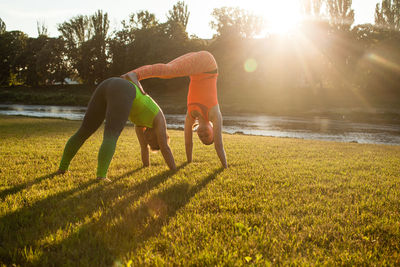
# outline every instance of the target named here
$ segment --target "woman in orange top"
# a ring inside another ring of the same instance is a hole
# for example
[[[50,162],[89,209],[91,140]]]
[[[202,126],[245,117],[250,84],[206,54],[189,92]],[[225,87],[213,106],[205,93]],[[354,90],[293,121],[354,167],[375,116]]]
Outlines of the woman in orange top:
[[[192,52],[179,57],[166,64],[145,65],[120,76],[128,80],[142,80],[150,78],[157,78],[168,79],[178,77],[190,76],[189,90],[187,100],[187,111],[184,130],[186,154],[188,162],[192,162],[192,150],[193,146],[192,137],[192,130],[194,125],[198,123],[197,133],[199,138],[203,144],[209,145],[213,143],[219,158],[223,167],[227,168],[227,162],[222,139],[222,117],[219,106],[217,96],[217,77],[218,75],[217,64],[212,54],[206,51]]]

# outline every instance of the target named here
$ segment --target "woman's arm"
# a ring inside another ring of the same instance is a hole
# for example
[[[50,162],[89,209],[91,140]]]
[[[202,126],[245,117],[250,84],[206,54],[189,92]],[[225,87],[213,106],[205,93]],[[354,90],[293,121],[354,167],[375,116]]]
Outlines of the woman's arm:
[[[156,116],[154,119],[154,124],[153,122],[154,129],[156,133],[158,144],[165,161],[170,169],[172,170],[176,170],[176,167],[173,155],[168,143],[167,128],[165,118],[162,112],[160,111]]]
[[[227,163],[226,156],[223,144],[222,135],[222,126],[223,122],[222,115],[219,109],[219,106],[217,105],[210,110],[210,118],[212,119],[214,136],[214,146],[218,156],[224,168],[228,167]]]
[[[193,131],[192,129],[194,122],[193,118],[187,113],[186,115],[184,127],[184,132],[185,146],[187,161],[188,163],[192,162],[192,158],[193,142]]]
[[[144,138],[144,127],[141,127],[135,126],[135,129],[138,140],[140,144],[141,150],[141,154],[142,162],[144,167],[148,167],[150,165],[149,154],[149,149],[147,144]]]

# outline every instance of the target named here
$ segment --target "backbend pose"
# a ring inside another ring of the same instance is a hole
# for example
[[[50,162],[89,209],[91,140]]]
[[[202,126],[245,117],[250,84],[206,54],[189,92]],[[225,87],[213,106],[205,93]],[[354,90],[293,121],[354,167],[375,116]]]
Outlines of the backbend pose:
[[[215,149],[220,160],[224,168],[227,168],[227,162],[222,139],[222,117],[219,106],[217,96],[217,78],[218,74],[216,61],[212,54],[206,51],[192,52],[179,57],[166,64],[162,64],[146,65],[133,70],[121,76],[122,78],[133,81],[154,78],[170,79],[171,78],[189,76],[190,82],[187,100],[187,111],[184,130],[186,154],[188,163],[192,161],[192,150],[193,146],[192,137],[192,130],[193,126],[197,121],[198,125],[197,134],[202,143],[208,145],[214,143]]]
[[[82,123],[78,130],[68,141],[65,146],[64,152],[59,167],[59,173],[64,173],[68,168],[72,159],[86,140],[98,129],[106,118],[103,139],[98,155],[97,179],[107,179],[106,177],[109,166],[115,151],[117,141],[128,119],[132,121],[135,125],[135,129],[141,148],[141,157],[144,166],[149,166],[149,145],[152,150],[161,150],[164,159],[170,169],[176,169],[175,162],[170,148],[168,144],[168,138],[165,118],[162,111],[152,98],[142,92],[136,84],[140,83],[136,80],[128,81],[124,79],[113,77],[105,80],[98,85],[89,102],[87,110]]]

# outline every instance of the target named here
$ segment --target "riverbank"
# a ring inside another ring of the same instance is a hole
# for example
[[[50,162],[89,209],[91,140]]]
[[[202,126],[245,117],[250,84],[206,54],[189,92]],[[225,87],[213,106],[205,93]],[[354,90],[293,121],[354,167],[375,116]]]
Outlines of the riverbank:
[[[255,265],[259,266],[278,265],[333,265],[362,266],[399,265],[400,221],[399,184],[400,146],[371,145],[223,134],[229,167],[223,171],[213,147],[201,145],[197,138],[194,139],[193,162],[186,165],[183,132],[170,130],[171,145],[178,168],[176,172],[168,171],[160,153],[150,153],[152,167],[141,168],[140,149],[133,127],[127,126],[121,135],[109,172],[110,184],[98,183],[94,179],[97,162],[97,154],[102,138],[102,131],[96,132],[83,146],[71,164],[70,171],[63,176],[55,173],[66,141],[80,125],[79,121],[6,117],[0,117],[1,132],[0,185],[0,265],[84,265],[111,266],[116,264],[137,266],[150,265]]]
[[[247,114],[281,116],[291,116],[322,119],[324,118],[344,121],[357,122],[383,123],[400,124],[400,103],[397,98],[388,96],[384,99],[380,98],[363,99],[362,103],[359,101],[354,101],[344,97],[340,98],[328,95],[316,97],[298,96],[289,97],[283,93],[279,97],[276,95],[269,98],[262,97],[262,98],[249,94],[239,96],[234,94],[230,95],[226,93],[219,93],[219,99],[221,110],[224,115],[234,115]],[[32,87],[19,86],[13,87],[0,87],[0,104],[50,105],[63,106],[80,106],[85,107],[88,103],[95,86],[79,85]],[[182,81],[175,82],[167,81],[165,88],[159,86],[160,81],[156,80],[149,84],[147,88],[156,88],[147,91],[167,114],[186,114],[186,96],[187,92],[186,85],[182,86]]]
[[[386,123],[381,121],[378,123],[370,123],[352,122],[342,118],[338,119],[330,119],[318,117],[272,116],[249,114],[242,114],[240,115],[224,115],[223,128],[223,132],[233,134],[256,135],[278,137],[285,137],[305,139],[372,144],[400,145],[400,124]],[[86,107],[60,106],[34,105],[8,105],[0,104],[0,115],[13,116],[23,116],[41,118],[59,118],[71,120],[82,120],[86,111]],[[185,114],[170,114],[164,113],[166,120],[168,129],[184,129]]]

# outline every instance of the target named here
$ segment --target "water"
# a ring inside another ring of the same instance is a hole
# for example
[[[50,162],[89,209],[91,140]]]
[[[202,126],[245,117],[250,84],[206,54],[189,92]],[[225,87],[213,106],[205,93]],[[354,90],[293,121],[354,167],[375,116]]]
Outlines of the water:
[[[0,115],[8,115],[23,116],[45,118],[61,118],[73,120],[82,120],[86,111],[86,107],[61,106],[55,106],[33,105],[8,105],[0,104]]]
[[[360,123],[338,120],[315,118],[305,118],[278,116],[251,115],[243,115],[239,116],[223,116],[224,124],[223,128],[224,132],[233,134],[238,133],[249,135],[257,135],[279,137],[284,137],[333,141],[344,142],[352,142],[374,144],[400,145],[400,125],[384,124]],[[73,120],[82,120],[86,107],[56,106],[22,105],[0,105],[0,114],[5,115],[16,115],[34,117],[57,118],[61,118]],[[168,128],[173,129],[183,129],[185,116],[180,114],[165,114]]]

